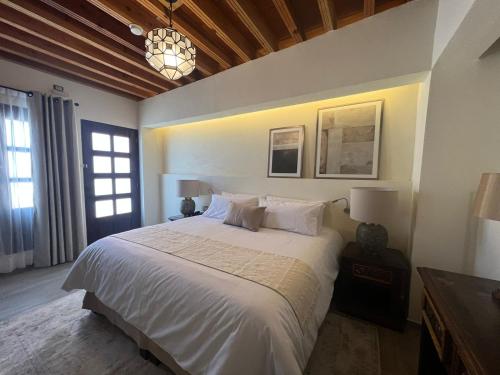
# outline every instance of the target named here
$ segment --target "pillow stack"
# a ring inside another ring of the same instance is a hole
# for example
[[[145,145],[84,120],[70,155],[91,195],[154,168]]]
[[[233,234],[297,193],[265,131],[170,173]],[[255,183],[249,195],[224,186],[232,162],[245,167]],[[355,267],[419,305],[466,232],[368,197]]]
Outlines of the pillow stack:
[[[279,229],[311,236],[315,236],[320,233],[323,223],[323,217],[325,206],[325,202],[299,200],[272,196],[262,197],[245,194],[235,194],[223,192],[222,195],[213,194],[211,204],[202,216],[224,220],[225,224],[233,225],[245,228],[257,232],[260,226],[268,228]]]

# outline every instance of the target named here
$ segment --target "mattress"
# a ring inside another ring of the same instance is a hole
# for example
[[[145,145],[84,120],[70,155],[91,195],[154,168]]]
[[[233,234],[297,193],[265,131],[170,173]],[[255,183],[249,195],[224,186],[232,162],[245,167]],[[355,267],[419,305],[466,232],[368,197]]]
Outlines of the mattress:
[[[311,268],[319,281],[320,289],[312,316],[306,327],[301,327],[289,302],[278,293],[257,283],[161,252],[155,251],[148,247],[111,236],[102,239],[89,246],[79,257],[71,269],[63,286],[64,290],[83,289],[94,294],[105,305],[117,313],[126,322],[142,332],[172,357],[180,367],[193,374],[301,374],[316,342],[318,330],[328,310],[338,269],[337,259],[343,244],[341,236],[335,231],[323,227],[320,235],[313,237],[283,231],[264,228],[256,232],[222,224],[220,220],[202,217],[194,217],[164,224],[169,230],[199,236],[237,246],[299,259]]]

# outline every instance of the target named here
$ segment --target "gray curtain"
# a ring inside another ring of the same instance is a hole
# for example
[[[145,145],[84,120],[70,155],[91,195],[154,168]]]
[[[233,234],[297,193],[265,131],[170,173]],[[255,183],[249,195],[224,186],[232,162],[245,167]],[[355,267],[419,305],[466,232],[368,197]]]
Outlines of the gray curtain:
[[[74,260],[84,246],[84,231],[78,158],[77,153],[78,147],[77,128],[75,123],[73,101],[61,98],[48,96],[35,93],[30,103],[32,137],[34,201],[35,213],[34,224],[34,265],[42,267],[54,265]]]
[[[0,273],[8,273],[17,268],[24,268],[33,264],[33,190],[31,170],[30,137],[30,123],[28,107],[28,98],[26,94],[21,92],[0,88]]]

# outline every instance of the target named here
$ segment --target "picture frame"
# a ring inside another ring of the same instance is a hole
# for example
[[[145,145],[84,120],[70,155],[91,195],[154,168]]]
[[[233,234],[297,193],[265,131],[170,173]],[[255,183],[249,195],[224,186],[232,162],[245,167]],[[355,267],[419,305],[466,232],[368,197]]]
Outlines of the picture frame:
[[[318,114],[316,138],[315,178],[344,179],[378,179],[379,171],[380,138],[381,133],[383,106],[383,100],[377,100],[368,102],[333,107],[318,110]]]
[[[295,126],[270,129],[269,134],[268,165],[268,177],[277,177],[302,178],[302,172],[304,149],[305,125]]]

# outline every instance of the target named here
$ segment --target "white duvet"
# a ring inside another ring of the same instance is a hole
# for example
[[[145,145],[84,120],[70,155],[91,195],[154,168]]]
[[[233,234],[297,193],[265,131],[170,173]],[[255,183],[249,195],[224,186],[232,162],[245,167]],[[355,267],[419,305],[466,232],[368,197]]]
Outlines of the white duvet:
[[[262,228],[257,232],[222,224],[220,220],[202,217],[195,217],[168,223],[170,229],[201,236],[243,247],[266,251],[300,259],[309,265],[318,277],[321,287],[313,318],[302,331],[290,305],[280,294],[268,288],[244,279],[136,244],[112,237],[106,237],[89,246],[79,257],[72,268],[63,286],[65,290],[84,289],[95,294],[104,304],[120,314],[122,318],[145,334],[173,357],[179,365],[191,374],[236,374],[241,375],[252,374],[301,374],[313,349],[319,328],[328,310],[338,269],[337,258],[342,247],[342,238],[336,231],[323,228],[319,236],[312,237],[278,230]]]

